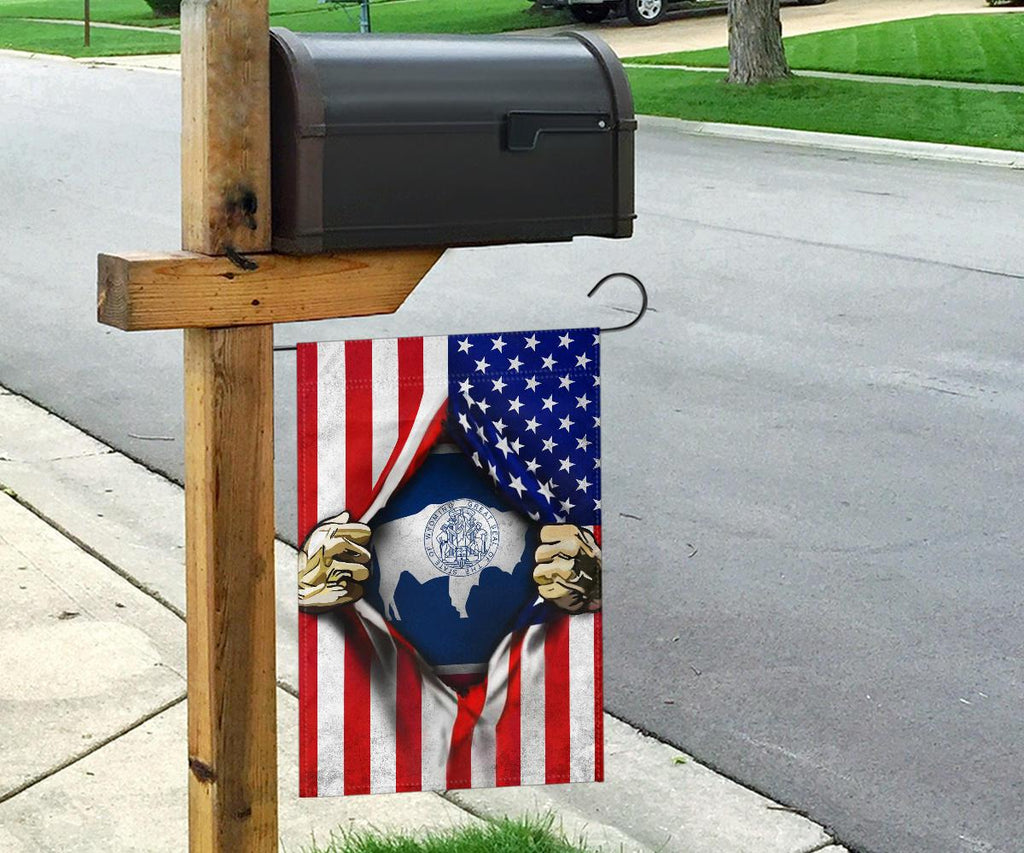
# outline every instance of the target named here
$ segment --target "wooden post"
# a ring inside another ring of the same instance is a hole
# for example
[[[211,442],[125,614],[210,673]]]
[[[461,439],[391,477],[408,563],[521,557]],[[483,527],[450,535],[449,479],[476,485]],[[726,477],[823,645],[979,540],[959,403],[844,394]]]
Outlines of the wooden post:
[[[185,406],[187,609],[188,653],[189,831],[191,853],[273,853],[278,849],[277,796],[273,446],[273,326],[259,325],[246,328],[190,329],[184,334]],[[211,254],[270,250],[269,85],[268,0],[185,0],[181,9],[182,55],[182,249]]]
[[[84,30],[84,46],[90,46],[90,0],[83,0],[84,4],[83,14]]]
[[[189,802],[189,850],[193,853],[274,853],[278,850],[276,720],[272,323],[394,312],[440,256],[444,249],[371,250],[294,258],[270,253],[269,44],[267,0],[184,0],[181,13],[183,110],[182,139],[183,252],[101,254],[98,261],[98,320],[125,330],[184,328]]]

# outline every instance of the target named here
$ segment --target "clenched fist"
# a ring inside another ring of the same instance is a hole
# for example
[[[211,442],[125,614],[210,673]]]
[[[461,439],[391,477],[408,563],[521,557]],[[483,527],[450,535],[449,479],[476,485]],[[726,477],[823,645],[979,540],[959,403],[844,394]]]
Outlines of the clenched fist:
[[[598,611],[601,606],[601,551],[594,537],[590,532],[575,525],[560,525],[544,525],[540,531],[540,543],[535,553],[536,565],[533,576],[541,596],[563,610],[572,613]]]
[[[369,578],[370,553],[367,547],[372,533],[367,525],[349,521],[348,511],[321,522],[310,534],[299,553],[299,604],[302,611],[319,612],[360,599],[364,593],[362,583]]]

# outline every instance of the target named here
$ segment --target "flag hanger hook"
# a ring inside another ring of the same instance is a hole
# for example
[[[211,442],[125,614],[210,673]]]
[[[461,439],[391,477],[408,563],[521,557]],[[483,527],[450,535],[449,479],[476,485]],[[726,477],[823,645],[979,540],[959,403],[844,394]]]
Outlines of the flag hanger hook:
[[[616,272],[605,276],[594,285],[587,294],[588,298],[593,296],[608,280],[620,277],[627,278],[635,284],[641,295],[641,306],[635,317],[626,324],[617,326],[600,328],[602,333],[608,333],[627,330],[639,323],[646,313],[648,308],[648,294],[645,286],[640,279],[630,273],[622,272]],[[296,345],[274,345],[273,352],[296,351]]]
[[[629,322],[623,325],[601,328],[601,333],[607,333],[627,330],[639,323],[646,313],[648,308],[648,294],[645,286],[639,278],[629,273],[623,272],[616,272],[605,276],[595,284],[587,294],[588,298],[593,296],[605,283],[611,279],[620,277],[629,279],[636,285],[641,295],[641,306],[635,317]]]

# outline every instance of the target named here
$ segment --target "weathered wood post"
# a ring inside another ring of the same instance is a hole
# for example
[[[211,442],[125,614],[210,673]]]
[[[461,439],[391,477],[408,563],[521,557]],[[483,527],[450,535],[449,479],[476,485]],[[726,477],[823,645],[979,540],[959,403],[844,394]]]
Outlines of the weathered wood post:
[[[182,252],[99,255],[98,320],[125,330],[184,328],[189,804],[189,848],[192,853],[274,853],[278,848],[277,793],[273,451],[272,323],[393,312],[440,256],[442,249],[351,252],[299,258],[268,254],[271,247],[269,129],[269,45],[267,0],[185,0],[182,5]]]

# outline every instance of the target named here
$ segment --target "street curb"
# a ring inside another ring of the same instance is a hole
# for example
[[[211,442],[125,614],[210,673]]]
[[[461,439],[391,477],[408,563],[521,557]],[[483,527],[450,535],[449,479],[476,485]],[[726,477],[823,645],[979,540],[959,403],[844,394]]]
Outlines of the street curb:
[[[1017,169],[1024,169],[1024,151],[1007,150],[841,134],[796,130],[761,126],[695,121],[657,116],[638,116],[641,127],[673,131],[686,135],[712,137],[799,147],[835,150],[869,155],[899,157],[916,160],[962,163]]]

